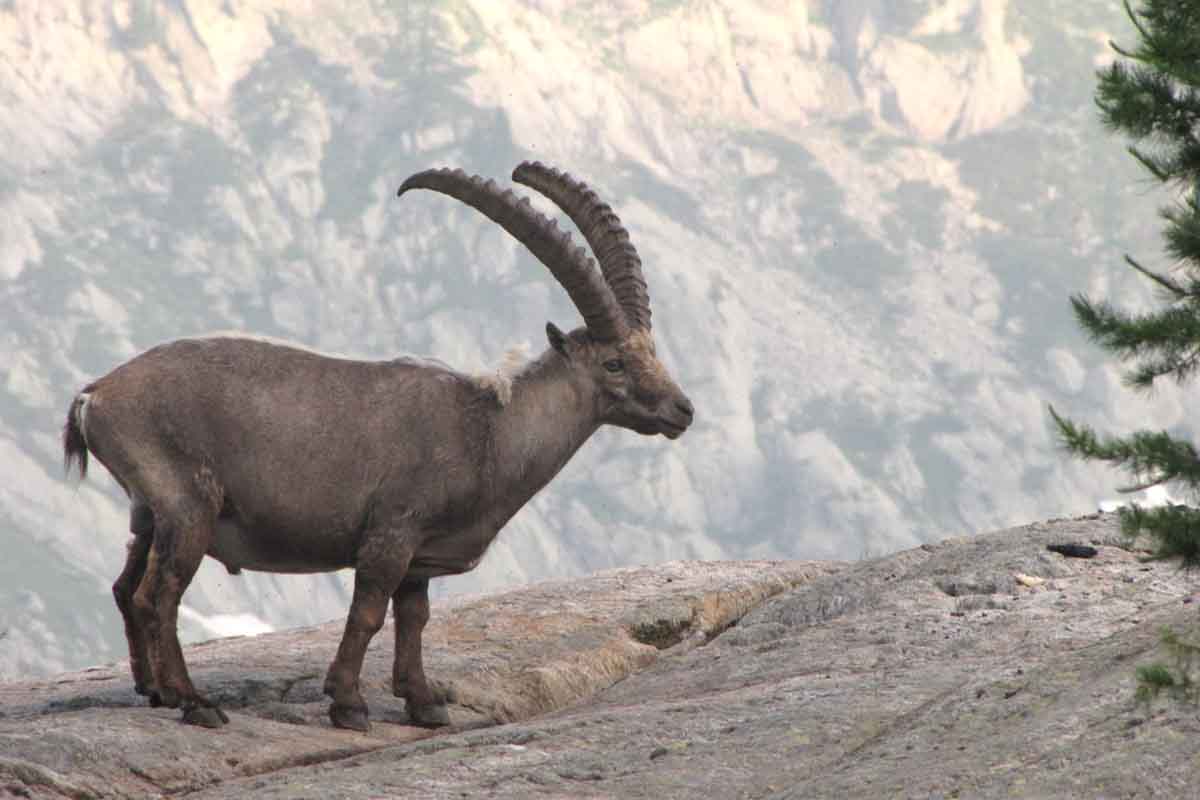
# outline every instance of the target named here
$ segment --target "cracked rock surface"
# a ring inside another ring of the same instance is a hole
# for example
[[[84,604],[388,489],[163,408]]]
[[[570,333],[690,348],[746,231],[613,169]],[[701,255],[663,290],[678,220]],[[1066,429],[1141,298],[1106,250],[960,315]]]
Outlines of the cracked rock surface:
[[[341,623],[193,646],[186,653],[196,683],[230,712],[232,723],[217,732],[180,725],[175,711],[147,708],[134,693],[124,663],[0,688],[0,796],[53,797],[386,797],[458,798],[913,797],[1185,797],[1200,747],[1200,713],[1163,700],[1146,706],[1133,700],[1135,666],[1163,657],[1157,633],[1164,624],[1186,631],[1195,621],[1194,578],[1167,563],[1148,563],[1120,538],[1114,516],[1048,522],[920,547],[880,559],[850,563],[772,562],[682,562],[602,573],[584,580],[541,584],[436,607],[426,635],[427,669],[451,702],[452,728],[434,732],[406,725],[403,702],[390,696],[391,627],[377,635],[362,674],[373,723],[370,735],[334,730],[327,722],[320,683],[341,631]],[[1075,559],[1046,549],[1055,544],[1090,545],[1095,556]]]

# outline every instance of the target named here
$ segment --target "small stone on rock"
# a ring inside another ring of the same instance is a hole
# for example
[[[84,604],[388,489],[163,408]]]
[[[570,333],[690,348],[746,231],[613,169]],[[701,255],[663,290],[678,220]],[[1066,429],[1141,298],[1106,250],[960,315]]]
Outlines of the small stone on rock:
[[[1098,550],[1091,546],[1069,543],[1063,544],[1048,544],[1046,548],[1050,551],[1059,553],[1065,557],[1080,558],[1090,558],[1094,557],[1098,554]]]

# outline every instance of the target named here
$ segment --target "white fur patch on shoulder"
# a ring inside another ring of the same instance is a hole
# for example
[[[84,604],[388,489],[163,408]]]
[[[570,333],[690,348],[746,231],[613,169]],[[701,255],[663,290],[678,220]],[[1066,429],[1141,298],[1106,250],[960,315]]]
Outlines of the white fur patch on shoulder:
[[[513,380],[529,362],[530,350],[528,343],[522,343],[511,348],[507,351],[500,364],[494,371],[473,376],[473,380],[480,389],[493,393],[499,405],[506,406],[511,400]]]

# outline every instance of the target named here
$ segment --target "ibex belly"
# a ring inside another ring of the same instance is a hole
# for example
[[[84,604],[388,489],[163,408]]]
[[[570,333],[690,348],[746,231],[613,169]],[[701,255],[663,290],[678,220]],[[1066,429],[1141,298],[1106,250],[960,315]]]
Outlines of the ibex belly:
[[[412,560],[408,573],[412,578],[426,578],[465,573],[476,567],[498,532],[478,526],[463,530],[439,531],[426,538]]]
[[[283,573],[306,573],[325,572],[353,566],[353,559],[340,556],[326,548],[320,553],[301,546],[294,538],[276,534],[265,534],[260,531],[247,529],[234,518],[223,517],[218,520],[213,539],[207,554],[225,565],[231,574],[236,574],[243,569]]]

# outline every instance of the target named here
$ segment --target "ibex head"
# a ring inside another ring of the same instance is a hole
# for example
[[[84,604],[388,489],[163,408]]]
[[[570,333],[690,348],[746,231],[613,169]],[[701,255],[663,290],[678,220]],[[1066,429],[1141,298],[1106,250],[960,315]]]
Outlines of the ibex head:
[[[599,341],[584,327],[566,335],[551,323],[547,323],[547,333],[552,347],[571,363],[578,376],[577,380],[588,385],[597,403],[597,417],[600,422],[624,427],[646,435],[660,434],[675,440],[689,427],[693,419],[693,405],[673,380],[657,357],[649,331],[632,331],[621,341]]]
[[[501,190],[494,182],[456,170],[430,170],[411,176],[400,188],[399,195],[413,188],[427,188],[449,195],[483,212],[526,246],[546,266],[567,291],[586,324],[567,335],[550,322],[546,329],[551,347],[570,363],[577,379],[596,399],[597,420],[648,435],[661,434],[675,440],[693,421],[693,406],[657,357],[651,330],[649,299],[639,257],[618,217],[592,190],[569,175],[535,162],[524,162],[513,171],[513,180],[536,189],[556,204],[577,225],[599,262],[599,271],[584,249],[573,244],[569,234],[531,207],[528,198],[519,198],[510,190]]]

